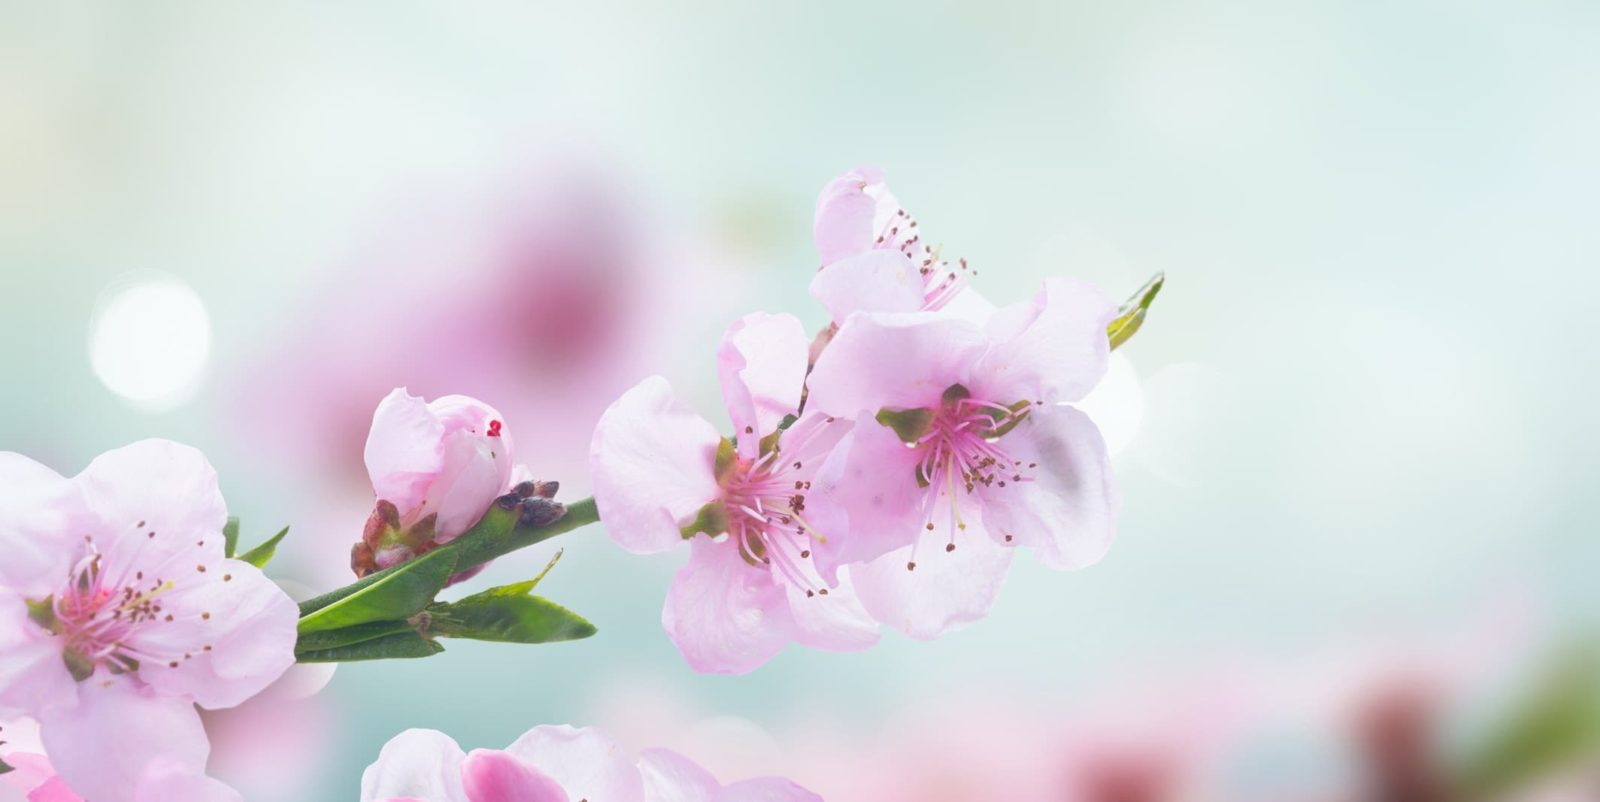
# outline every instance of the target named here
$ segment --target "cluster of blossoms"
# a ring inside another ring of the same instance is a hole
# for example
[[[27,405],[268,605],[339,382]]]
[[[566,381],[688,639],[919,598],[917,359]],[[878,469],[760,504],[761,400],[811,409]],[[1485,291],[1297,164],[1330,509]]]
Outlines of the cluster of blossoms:
[[[209,746],[196,706],[212,709],[234,707],[267,687],[293,663],[297,606],[253,565],[224,556],[225,508],[214,471],[199,451],[167,441],[147,440],[106,453],[70,480],[16,453],[0,453],[0,617],[0,721],[25,716],[37,720],[50,767],[46,772],[39,759],[21,761],[39,775],[39,799],[127,800],[236,799],[237,794],[204,775]]]
[[[697,671],[739,673],[754,670],[791,643],[843,651],[872,645],[882,624],[928,639],[983,616],[994,602],[1016,546],[1029,546],[1048,566],[1071,569],[1097,562],[1111,543],[1118,496],[1097,426],[1068,403],[1081,400],[1106,372],[1114,304],[1095,288],[1069,279],[1049,279],[1031,300],[997,309],[970,287],[967,263],[949,264],[885,187],[881,170],[860,167],[830,182],[818,198],[814,234],[822,265],[810,288],[833,322],[813,339],[792,315],[751,314],[730,326],[716,357],[723,396],[736,433],[730,439],[678,401],[662,377],[647,378],[616,401],[598,423],[590,449],[595,500],[611,537],[639,554],[665,551],[689,540],[690,557],[668,593],[662,620],[671,639]]]
[[[634,761],[629,760],[620,746],[599,731],[561,726],[539,726],[524,734],[504,750],[477,749],[465,754],[452,738],[433,730],[414,729],[401,733],[384,746],[377,761],[368,767],[362,778],[361,802],[651,802],[821,802],[821,797],[780,778],[757,778],[723,786],[713,775],[681,755],[662,749],[646,750]]]

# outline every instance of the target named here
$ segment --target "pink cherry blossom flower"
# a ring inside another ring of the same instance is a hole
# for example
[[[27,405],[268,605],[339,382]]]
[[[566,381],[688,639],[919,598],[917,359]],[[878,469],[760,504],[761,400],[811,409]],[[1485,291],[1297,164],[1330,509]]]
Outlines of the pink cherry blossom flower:
[[[221,709],[239,704],[270,684],[293,663],[297,606],[253,565],[224,557],[225,509],[213,469],[198,451],[172,442],[149,439],[103,454],[71,480],[17,454],[0,452],[0,584],[0,719],[24,715],[39,720],[42,743],[53,765],[76,794],[100,802],[132,799],[157,769],[166,778],[202,774],[209,748],[195,705]]]
[[[1004,579],[1014,546],[1028,545],[1052,568],[1077,568],[1096,562],[1110,545],[1118,500],[1104,443],[1088,416],[1059,402],[1080,400],[1105,373],[1109,350],[1105,329],[1115,310],[1109,299],[1086,284],[1054,278],[1030,301],[998,310],[982,328],[963,318],[923,314],[856,314],[845,322],[810,374],[808,411],[858,421],[816,484],[818,514],[843,516],[837,537],[818,548],[818,563],[826,577],[839,565],[869,561],[851,571],[861,602],[877,620],[924,639],[985,615]]]
[[[678,402],[666,380],[654,376],[631,389],[609,408],[595,430],[591,451],[595,500],[608,532],[623,547],[637,553],[662,552],[690,541],[691,554],[687,565],[678,572],[663,611],[664,627],[692,667],[704,672],[745,673],[766,662],[792,641],[816,648],[843,650],[865,648],[877,640],[877,628],[855,599],[846,576],[823,581],[812,564],[813,549],[830,535],[830,522],[815,518],[805,503],[820,465],[850,426],[847,420],[808,414],[780,433],[780,423],[799,409],[809,349],[801,325],[793,316],[756,314],[740,319],[728,331],[717,355],[723,395],[737,432],[736,444],[721,437],[714,427]]]
[[[723,786],[707,771],[680,755],[664,750],[647,750],[632,762],[615,742],[597,730],[545,725],[531,729],[505,750],[476,749],[467,754],[449,737],[434,730],[410,729],[390,740],[362,776],[361,802],[582,802],[820,802],[821,798],[781,778],[760,778]]]
[[[377,502],[361,541],[352,552],[352,566],[359,575],[397,564],[452,540],[477,523],[498,496],[510,489],[513,472],[513,440],[499,413],[483,402],[457,394],[427,402],[400,389],[392,392],[377,406],[364,453]]]
[[[954,305],[955,309],[986,313],[993,308],[968,288],[969,276],[974,275],[963,258],[953,266],[942,256],[942,247],[924,241],[918,223],[887,190],[882,169],[864,165],[840,175],[826,185],[818,198],[814,223],[814,238],[823,265],[811,284],[811,292],[829,312],[836,326],[841,324],[854,312],[901,312],[936,311]]]

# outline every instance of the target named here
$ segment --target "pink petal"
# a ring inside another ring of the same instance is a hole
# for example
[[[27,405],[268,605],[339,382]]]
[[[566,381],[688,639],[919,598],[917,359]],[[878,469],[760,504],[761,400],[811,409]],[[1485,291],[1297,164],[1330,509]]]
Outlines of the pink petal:
[[[869,419],[855,426],[818,471],[807,505],[815,510],[815,523],[828,539],[812,548],[820,574],[832,582],[841,565],[869,561],[910,544],[917,536],[922,521],[920,507],[925,491],[915,481],[918,453],[905,445],[891,429]]]
[[[837,576],[837,583],[824,594],[806,595],[803,589],[788,583],[784,585],[795,627],[794,637],[797,642],[808,647],[836,651],[859,651],[875,645],[880,639],[879,626],[862,605],[847,572]],[[823,586],[820,577],[812,573],[817,588]]]
[[[58,778],[47,758],[42,754],[27,752],[10,752],[1,756],[13,770],[0,775],[0,787],[8,787],[21,793],[56,802],[81,802]],[[47,784],[55,787],[47,789]]]
[[[1105,330],[1117,310],[1112,301],[1094,286],[1073,279],[1055,278],[1046,280],[1042,288],[1031,300],[1002,308],[991,317],[986,333],[993,344],[974,368],[974,383],[968,386],[976,395],[1009,404],[1019,400],[1075,401],[1084,397],[1103,378],[1109,362],[1109,342]]]
[[[511,456],[496,439],[463,430],[447,433],[441,444],[443,458],[439,475],[428,489],[421,514],[438,514],[435,524],[435,539],[441,543],[449,542],[476,524],[497,498],[509,489],[509,480],[512,469]]]
[[[959,319],[921,314],[857,314],[846,321],[818,359],[808,380],[810,393],[806,410],[851,419],[864,412],[867,421],[882,408],[906,409],[936,406],[949,385],[966,382],[971,363],[981,355],[984,344],[982,331],[970,323]]]
[[[972,516],[968,515],[967,529],[958,533],[956,550],[946,552],[950,534],[942,527],[935,531],[924,531],[914,547],[906,547],[866,564],[852,566],[850,571],[863,605],[879,621],[919,639],[931,639],[987,615],[1003,584],[1014,551],[995,543]],[[907,570],[907,564],[915,560],[916,570]]]
[[[78,795],[73,792],[59,776],[53,776],[29,792],[27,798],[28,802],[84,802]]]
[[[228,516],[213,468],[200,451],[171,441],[145,440],[101,454],[73,480],[80,490],[85,502],[102,523],[95,540],[104,548],[106,537],[131,544],[149,532],[156,532],[158,542],[198,543],[205,539],[207,552],[221,556],[223,547],[221,533]]]
[[[1120,495],[1113,476],[1107,449],[1094,423],[1083,412],[1068,406],[1037,407],[1001,441],[1008,453],[1025,464],[1037,464],[1032,482],[1013,483],[1004,488],[984,488],[982,518],[992,536],[1013,535],[1017,544],[1032,546],[1043,563],[1057,569],[1077,569],[1093,564],[1103,556],[1112,543]]]
[[[158,768],[164,771],[182,770],[203,775],[209,747],[198,713],[190,701],[159,695],[152,689],[138,689],[127,679],[109,679],[102,674],[79,684],[79,702],[75,706],[50,708],[39,716],[43,744],[57,772],[78,795],[94,802],[132,802],[142,781]]]
[[[441,444],[446,428],[423,399],[409,394],[403,387],[393,391],[381,401],[375,411],[365,448],[365,462],[377,498],[394,503],[403,513],[419,507],[425,499],[428,488],[442,469],[443,459]]]
[[[570,799],[594,802],[644,802],[644,791],[639,772],[617,744],[595,729],[578,729],[567,726],[539,726],[527,732],[505,751],[554,779],[566,792]]]
[[[463,768],[463,782],[468,800],[472,802],[568,802],[568,795],[554,780],[506,752],[495,750],[476,749],[467,755]]]
[[[830,181],[819,195],[814,220],[814,238],[823,266],[873,247],[877,234],[874,226],[877,201],[866,193],[867,186],[882,185],[883,171],[877,167],[863,166],[850,171]]]
[[[30,620],[24,599],[0,587],[0,718],[13,718],[19,715],[36,713],[52,705],[71,704],[76,696],[76,687],[63,661],[63,648],[58,638],[50,635]]]
[[[924,305],[924,281],[915,263],[901,252],[893,249],[864,250],[823,267],[812,280],[809,291],[828,311],[834,322],[842,324],[853,312],[909,313],[921,311]]]
[[[665,749],[651,749],[641,753],[638,765],[644,784],[644,802],[714,802],[722,787],[714,776],[704,769],[683,756]]]
[[[665,379],[653,376],[636,385],[610,406],[596,426],[590,450],[594,498],[608,534],[621,546],[637,553],[661,552],[681,544],[680,526],[720,493],[714,475],[715,452],[722,438],[714,427],[679,403]]]
[[[714,802],[823,802],[822,797],[788,780],[779,778],[757,778],[734,783],[723,789],[716,798]]]
[[[174,620],[152,621],[135,633],[129,644],[144,653],[171,656],[177,667],[147,661],[140,666],[139,677],[163,693],[187,697],[204,707],[215,709],[233,707],[263,690],[293,665],[298,606],[256,567],[238,560],[221,560],[210,565],[204,573],[182,565],[184,585],[163,595],[163,608]]]
[[[468,802],[462,778],[462,767],[466,756],[453,739],[438,731],[425,729],[409,729],[394,737],[384,745],[376,761],[367,767],[362,776],[360,802],[376,802],[398,798],[414,798],[431,802]]]
[[[159,762],[150,769],[140,783],[135,796],[136,802],[173,802],[180,800],[187,802],[241,802],[242,798],[238,792],[225,784],[189,767]]]
[[[736,430],[739,453],[749,460],[759,456],[759,439],[775,431],[783,418],[797,412],[808,365],[809,341],[799,320],[791,315],[755,313],[741,318],[729,327],[717,352],[718,370],[723,396]]]
[[[52,593],[71,567],[74,532],[83,529],[85,510],[75,485],[44,466],[14,452],[0,452],[0,552],[6,556],[0,563],[0,585],[31,598],[41,598]]]
[[[693,537],[690,560],[676,575],[663,610],[663,626],[691,667],[700,672],[743,674],[764,664],[784,648],[792,637],[795,628],[784,589],[775,582],[768,570],[747,564],[732,541],[718,543],[705,536]]]

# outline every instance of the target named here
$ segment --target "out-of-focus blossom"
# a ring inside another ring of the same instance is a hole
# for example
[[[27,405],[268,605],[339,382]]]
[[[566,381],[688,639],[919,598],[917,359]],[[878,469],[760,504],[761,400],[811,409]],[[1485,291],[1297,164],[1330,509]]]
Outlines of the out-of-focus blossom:
[[[409,729],[388,742],[362,777],[361,802],[502,802],[515,799],[524,802],[756,802],[821,802],[819,797],[784,779],[759,778],[723,786],[714,776],[682,756],[662,749],[646,750],[633,762],[614,741],[596,730],[543,725],[530,730],[504,750],[476,749],[466,754],[450,737],[433,730]]]
[[[451,395],[427,402],[398,388],[385,397],[376,410],[365,449],[365,459],[377,501],[359,542],[352,551],[352,567],[359,576],[405,561],[461,535],[484,515],[497,497],[509,490],[514,470],[514,442],[499,413],[487,404],[467,396]]]
[[[132,780],[125,797],[140,802],[239,802],[242,798],[235,790],[178,762],[157,761]],[[9,786],[26,795],[27,802],[88,802],[74,791],[56,772],[45,755],[36,753],[10,753],[4,758],[14,771],[0,776],[0,786]]]
[[[1105,373],[1109,350],[1105,329],[1115,308],[1099,290],[1075,281],[1052,278],[1032,300],[998,310],[984,328],[958,317],[917,314],[855,314],[842,325],[810,375],[807,411],[858,421],[816,483],[818,512],[840,521],[839,536],[818,547],[818,563],[827,577],[837,565],[871,561],[851,572],[863,603],[875,618],[919,638],[929,638],[986,614],[1005,577],[1014,546],[1030,545],[1047,565],[1068,570],[1095,563],[1110,545],[1119,498],[1102,437],[1086,415],[1060,403],[1081,399]]]
[[[885,186],[883,169],[863,165],[834,178],[819,194],[814,221],[814,239],[823,265],[811,284],[811,292],[829,312],[835,325],[841,325],[854,312],[896,313],[941,310],[954,305],[953,311],[974,309],[986,312],[992,308],[967,286],[971,272],[963,258],[953,266],[942,256],[941,247],[926,243],[915,218],[905,211]]]
[[[40,721],[42,743],[53,765],[75,792],[97,802],[135,799],[143,784],[201,782],[209,747],[195,705],[224,709],[241,703],[274,681],[293,661],[297,606],[253,565],[224,557],[225,508],[213,469],[198,451],[172,442],[149,439],[103,454],[72,480],[15,453],[0,453],[0,616],[0,717],[27,715]]]
[[[823,582],[812,563],[813,549],[830,535],[828,523],[814,520],[805,502],[820,465],[850,425],[847,421],[810,414],[780,432],[780,424],[798,412],[807,362],[807,340],[799,322],[793,316],[757,314],[745,317],[729,328],[717,356],[723,394],[737,433],[735,442],[722,438],[713,426],[678,402],[666,380],[653,376],[632,389],[608,409],[595,431],[591,452],[596,503],[611,538],[637,554],[666,551],[690,540],[691,556],[670,590],[662,616],[668,634],[694,669],[707,672],[744,673],[766,662],[793,640],[812,647],[839,650],[866,648],[877,640],[877,628],[851,593],[847,576],[836,582]]]

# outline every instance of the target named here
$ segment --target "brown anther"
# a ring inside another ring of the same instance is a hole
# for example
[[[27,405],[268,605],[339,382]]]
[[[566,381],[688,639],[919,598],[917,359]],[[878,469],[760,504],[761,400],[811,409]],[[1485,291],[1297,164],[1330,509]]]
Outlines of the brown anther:
[[[947,552],[953,552],[956,547],[954,543],[950,543],[946,545],[945,550]]]
[[[206,567],[202,564],[197,564],[196,569],[197,571],[202,573],[206,571]]]
[[[819,595],[826,596],[828,595],[828,588],[822,588],[818,590]]]
[[[907,571],[914,571],[916,564],[913,560],[907,563]]]
[[[806,549],[801,551],[800,556],[803,559],[808,558],[812,555],[809,549]]]

